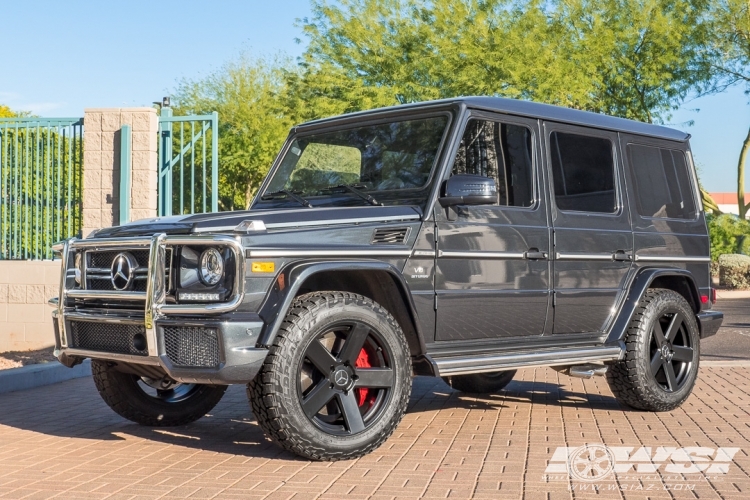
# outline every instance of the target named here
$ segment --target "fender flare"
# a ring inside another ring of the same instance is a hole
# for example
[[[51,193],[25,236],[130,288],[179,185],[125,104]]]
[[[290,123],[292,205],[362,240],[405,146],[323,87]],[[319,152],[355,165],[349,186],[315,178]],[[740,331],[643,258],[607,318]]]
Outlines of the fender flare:
[[[350,260],[336,261],[326,260],[324,261],[308,261],[291,263],[283,268],[279,274],[283,274],[286,286],[281,287],[277,277],[260,310],[259,315],[264,319],[265,327],[257,342],[257,347],[269,347],[273,342],[285,317],[302,285],[313,275],[323,272],[371,271],[386,272],[394,279],[394,283],[399,287],[416,336],[421,354],[426,353],[426,347],[418,316],[409,287],[399,270],[391,264],[376,260],[368,260],[356,261]]]
[[[664,276],[674,276],[686,278],[694,302],[700,309],[700,296],[692,274],[688,271],[684,269],[672,268],[645,268],[640,269],[630,284],[627,296],[623,304],[615,321],[609,331],[605,341],[605,345],[621,345],[634,313],[641,299],[655,279]]]

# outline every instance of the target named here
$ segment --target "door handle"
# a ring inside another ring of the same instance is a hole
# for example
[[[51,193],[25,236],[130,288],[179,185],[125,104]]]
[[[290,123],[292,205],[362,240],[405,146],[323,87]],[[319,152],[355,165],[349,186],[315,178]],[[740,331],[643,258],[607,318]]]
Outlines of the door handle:
[[[627,254],[624,250],[619,250],[612,254],[613,261],[631,261],[632,259],[631,255]]]
[[[531,249],[524,253],[524,257],[525,259],[534,260],[539,260],[546,259],[547,257],[547,253],[545,252],[540,251],[536,249]]]

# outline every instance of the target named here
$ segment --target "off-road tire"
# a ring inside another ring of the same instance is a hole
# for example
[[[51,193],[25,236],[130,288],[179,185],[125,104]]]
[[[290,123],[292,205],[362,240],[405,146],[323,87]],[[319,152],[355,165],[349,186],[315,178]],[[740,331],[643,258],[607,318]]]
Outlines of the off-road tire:
[[[107,405],[122,417],[145,426],[164,427],[184,425],[196,421],[211,411],[221,400],[228,386],[218,385],[198,385],[184,400],[173,402],[165,402],[151,396],[142,390],[138,384],[138,376],[118,371],[108,361],[98,360],[93,360],[91,366],[94,381],[99,393]]]
[[[471,394],[490,394],[499,392],[507,386],[512,380],[517,370],[509,370],[500,372],[459,375],[442,378],[452,388],[464,393]]]
[[[635,409],[660,412],[673,410],[678,407],[689,397],[696,380],[700,356],[699,330],[694,312],[683,296],[672,290],[653,288],[645,293],[633,315],[625,337],[626,352],[623,359],[610,365],[606,373],[607,380],[614,395],[619,402]],[[649,350],[654,322],[660,318],[663,312],[670,309],[683,313],[686,332],[689,336],[694,352],[690,370],[679,390],[672,392],[665,391],[655,378],[651,371]]]
[[[382,445],[394,431],[406,412],[411,391],[411,361],[410,352],[402,330],[395,318],[382,306],[366,297],[348,292],[326,291],[306,294],[296,298],[283,322],[260,371],[247,387],[247,393],[254,414],[260,426],[271,439],[285,449],[307,459],[333,461],[357,458],[367,454]],[[348,317],[375,327],[393,353],[392,365],[394,380],[388,404],[383,406],[379,417],[362,432],[344,436],[329,434],[317,427],[307,416],[302,409],[297,387],[300,367],[305,358],[307,348],[328,326]]]

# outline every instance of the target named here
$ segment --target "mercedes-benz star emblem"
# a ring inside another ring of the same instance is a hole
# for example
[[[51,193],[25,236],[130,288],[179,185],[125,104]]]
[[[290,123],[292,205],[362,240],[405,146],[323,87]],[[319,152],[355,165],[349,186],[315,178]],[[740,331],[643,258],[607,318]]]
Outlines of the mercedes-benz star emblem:
[[[113,261],[111,269],[111,282],[115,290],[122,291],[131,289],[133,282],[134,272],[137,267],[137,262],[133,256],[130,253],[124,252],[118,254]]]
[[[342,387],[346,385],[349,381],[349,375],[345,369],[338,369],[334,374],[334,381],[338,386]]]

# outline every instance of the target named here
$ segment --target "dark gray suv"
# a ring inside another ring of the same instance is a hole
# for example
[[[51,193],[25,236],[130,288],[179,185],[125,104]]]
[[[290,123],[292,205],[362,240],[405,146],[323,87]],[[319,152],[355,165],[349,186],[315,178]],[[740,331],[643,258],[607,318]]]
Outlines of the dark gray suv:
[[[129,420],[152,426],[182,425],[201,418],[219,402],[228,384],[246,384],[253,412],[269,436],[286,449],[310,459],[336,460],[360,456],[383,444],[406,412],[413,374],[443,377],[453,388],[467,392],[501,391],[520,367],[550,366],[576,377],[605,374],[617,399],[642,410],[669,411],[689,396],[698,374],[700,339],[716,333],[724,316],[711,310],[714,299],[709,273],[709,241],[687,134],[663,127],[523,101],[475,97],[399,106],[316,121],[295,127],[248,211],[151,219],[102,230],[83,240],[69,240],[56,246],[64,264],[54,318],[58,359],[69,367],[91,357],[96,387],[112,409]]]

